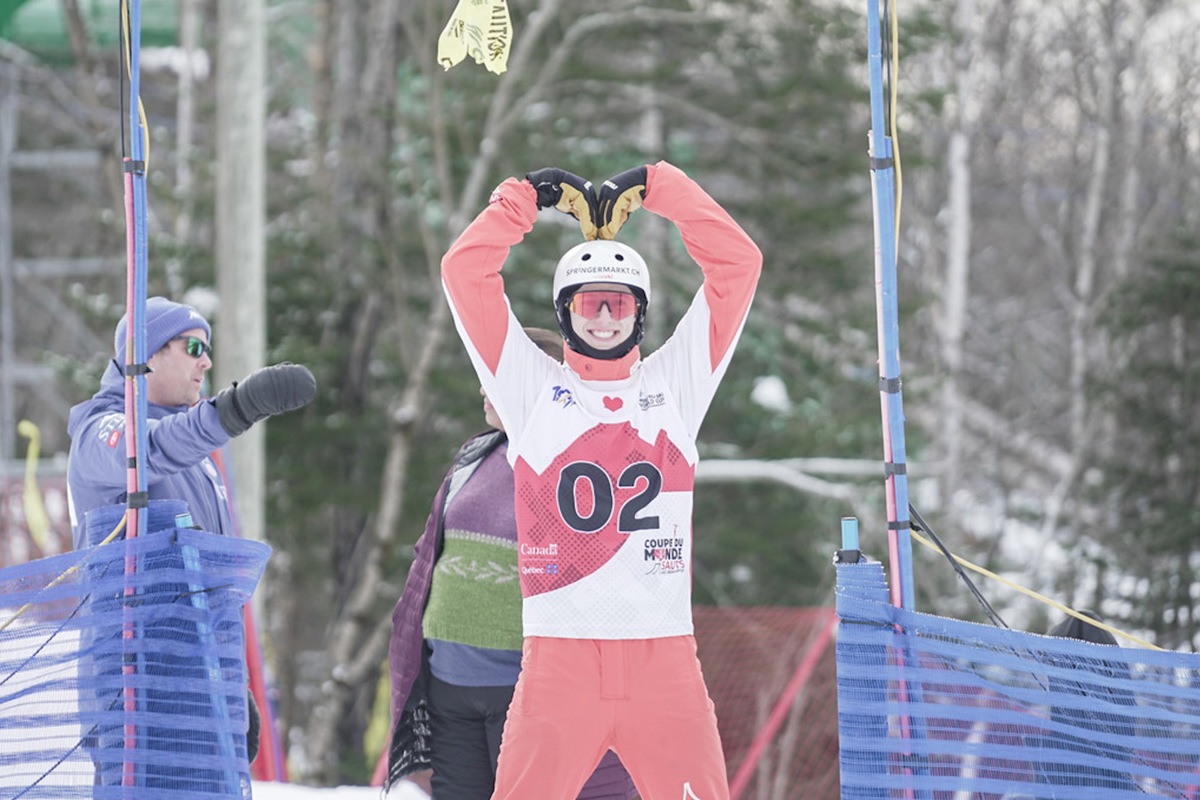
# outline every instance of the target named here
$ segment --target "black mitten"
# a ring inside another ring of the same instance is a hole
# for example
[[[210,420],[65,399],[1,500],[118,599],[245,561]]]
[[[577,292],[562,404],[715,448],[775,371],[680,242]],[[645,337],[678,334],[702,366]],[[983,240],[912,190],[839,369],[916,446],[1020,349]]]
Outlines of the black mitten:
[[[273,415],[302,407],[312,400],[316,391],[315,377],[307,367],[287,362],[257,369],[239,383],[235,382],[229,387],[218,393],[211,401],[216,408],[222,425],[231,437],[244,433],[254,423]]]

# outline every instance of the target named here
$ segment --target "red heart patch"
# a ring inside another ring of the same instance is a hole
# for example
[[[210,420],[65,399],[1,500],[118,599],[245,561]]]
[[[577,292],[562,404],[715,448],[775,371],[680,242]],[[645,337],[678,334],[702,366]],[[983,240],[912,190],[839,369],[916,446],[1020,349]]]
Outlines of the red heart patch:
[[[605,396],[603,399],[603,403],[607,410],[614,412],[621,408],[624,402],[618,397],[613,397]]]

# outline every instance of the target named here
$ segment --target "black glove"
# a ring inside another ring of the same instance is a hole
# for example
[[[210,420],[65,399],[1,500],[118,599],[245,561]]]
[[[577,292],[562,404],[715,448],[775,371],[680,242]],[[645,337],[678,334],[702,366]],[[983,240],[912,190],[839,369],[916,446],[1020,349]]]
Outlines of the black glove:
[[[591,183],[574,174],[558,168],[548,167],[527,173],[525,177],[536,189],[538,209],[553,208],[575,217],[579,221],[581,231],[585,239],[590,240],[595,239],[597,234],[595,196]]]
[[[647,180],[647,170],[644,165],[620,173],[604,181],[597,198],[597,214],[598,238],[613,240],[629,215],[641,207],[644,198]]]
[[[244,433],[254,423],[273,415],[302,407],[312,400],[316,391],[316,383],[313,375],[306,366],[286,363],[256,369],[240,383],[236,382],[216,395],[211,402],[216,408],[222,426],[231,437]]]
[[[253,763],[259,753],[261,726],[261,716],[252,692],[247,691],[247,704],[248,726],[246,737],[247,757],[248,763]]]

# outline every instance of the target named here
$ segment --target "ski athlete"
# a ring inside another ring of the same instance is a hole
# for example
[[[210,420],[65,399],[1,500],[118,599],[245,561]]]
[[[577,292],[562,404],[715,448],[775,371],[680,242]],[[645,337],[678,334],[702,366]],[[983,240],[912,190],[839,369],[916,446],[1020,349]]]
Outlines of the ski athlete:
[[[727,800],[729,789],[717,723],[697,659],[691,612],[692,498],[699,426],[724,374],[747,316],[761,270],[762,254],[747,234],[694,180],[666,161],[630,169],[605,181],[598,195],[578,176],[553,166],[505,180],[442,259],[442,279],[456,324],[481,383],[509,435],[508,459],[514,470],[524,640],[521,672],[502,737],[494,800],[573,797],[608,749],[618,754],[644,800]],[[564,365],[544,353],[523,332],[505,294],[501,271],[511,250],[531,230],[540,210],[552,207],[576,217],[586,240],[562,255],[553,277],[556,318],[566,342]],[[649,268],[637,251],[613,239],[630,214],[642,207],[674,223],[704,282],[667,342],[643,360],[639,347],[652,294]]]

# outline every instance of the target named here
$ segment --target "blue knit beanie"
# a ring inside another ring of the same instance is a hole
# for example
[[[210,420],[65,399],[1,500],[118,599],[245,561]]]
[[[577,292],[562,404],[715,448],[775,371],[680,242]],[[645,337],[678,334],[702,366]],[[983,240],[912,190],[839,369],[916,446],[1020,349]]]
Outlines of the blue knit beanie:
[[[211,340],[211,329],[209,324],[199,312],[190,306],[174,302],[164,297],[156,296],[147,299],[145,312],[146,354],[147,359],[161,349],[174,337],[188,330],[202,329]],[[126,362],[126,341],[127,315],[124,315],[117,324],[114,337],[114,350],[117,362],[123,366]]]

